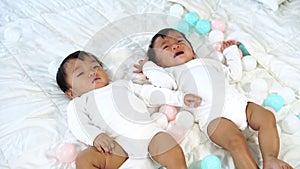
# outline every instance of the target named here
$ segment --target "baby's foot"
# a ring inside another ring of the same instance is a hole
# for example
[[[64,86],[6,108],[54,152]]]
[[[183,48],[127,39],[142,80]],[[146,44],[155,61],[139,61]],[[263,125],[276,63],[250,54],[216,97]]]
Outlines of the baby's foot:
[[[285,162],[274,157],[270,157],[265,160],[263,166],[264,164],[263,169],[293,169],[290,165]]]

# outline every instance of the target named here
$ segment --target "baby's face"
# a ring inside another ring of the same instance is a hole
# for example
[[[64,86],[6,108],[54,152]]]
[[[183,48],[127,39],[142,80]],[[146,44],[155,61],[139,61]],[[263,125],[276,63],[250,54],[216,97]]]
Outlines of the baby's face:
[[[179,32],[175,31],[169,31],[169,33],[164,37],[158,37],[155,41],[153,46],[157,63],[159,66],[166,67],[170,67],[180,65],[185,63],[193,59],[195,55],[192,49],[192,48],[188,42]]]
[[[101,66],[93,57],[89,56],[85,56],[83,60],[77,59],[72,59],[67,62],[65,68],[66,72],[67,82],[71,87],[66,93],[70,98],[74,98],[77,97],[94,89],[100,88],[105,86],[109,84],[109,79],[106,73]]]

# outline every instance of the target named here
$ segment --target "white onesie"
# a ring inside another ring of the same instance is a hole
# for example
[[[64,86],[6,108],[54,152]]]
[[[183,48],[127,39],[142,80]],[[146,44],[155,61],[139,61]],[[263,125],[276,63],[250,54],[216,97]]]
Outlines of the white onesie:
[[[207,135],[207,127],[210,122],[216,118],[223,117],[232,121],[243,131],[247,126],[246,112],[246,107],[248,100],[245,96],[239,93],[234,87],[230,85],[228,80],[237,81],[242,77],[242,66],[237,47],[235,45],[225,49],[224,54],[227,60],[227,62],[231,67],[222,65],[219,61],[207,58],[200,58],[194,59],[184,64],[177,66],[166,68],[165,69],[175,80],[178,86],[178,90],[199,95],[202,99],[201,105],[195,110],[188,110],[194,113],[193,114],[196,121],[199,122],[200,127]],[[147,68],[146,63],[143,67]]]
[[[67,111],[68,115],[68,121],[70,129],[77,139],[89,145],[93,145],[93,142],[97,135],[105,132],[106,134],[115,139],[128,154],[129,158],[143,158],[148,157],[148,146],[154,135],[163,130],[157,127],[150,117],[147,107],[157,106],[163,104],[168,104],[182,107],[184,104],[184,93],[177,91],[172,91],[168,89],[157,88],[151,85],[142,85],[134,84],[130,81],[125,81],[121,80],[109,84],[108,86],[88,92],[70,101]]]

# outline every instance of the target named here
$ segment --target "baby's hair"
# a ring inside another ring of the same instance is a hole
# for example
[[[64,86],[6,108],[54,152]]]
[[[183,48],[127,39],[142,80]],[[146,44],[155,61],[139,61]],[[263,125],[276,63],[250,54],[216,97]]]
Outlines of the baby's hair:
[[[157,63],[156,60],[156,58],[153,46],[154,46],[154,44],[157,38],[159,37],[163,38],[167,36],[167,34],[171,31],[175,31],[180,33],[185,39],[189,44],[192,48],[192,46],[190,42],[183,33],[175,29],[171,28],[166,28],[159,31],[159,32],[152,37],[147,53],[147,55],[149,59],[149,61],[151,61],[155,63]]]
[[[76,51],[67,56],[62,62],[59,67],[56,76],[56,81],[58,85],[63,92],[65,92],[71,87],[67,84],[66,80],[66,76],[65,67],[68,62],[73,59],[77,59],[84,60],[84,58],[88,56],[94,58],[102,67],[102,62],[99,61],[96,56],[87,52],[83,51]]]

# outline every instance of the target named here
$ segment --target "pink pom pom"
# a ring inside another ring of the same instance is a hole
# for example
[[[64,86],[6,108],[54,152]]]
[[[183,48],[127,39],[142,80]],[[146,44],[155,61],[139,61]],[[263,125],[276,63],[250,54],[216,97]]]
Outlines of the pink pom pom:
[[[215,19],[211,21],[211,29],[215,30],[219,30],[220,31],[225,32],[226,28],[227,28],[227,24],[221,19]]]
[[[64,143],[62,144],[57,148],[56,152],[56,156],[58,160],[62,163],[70,163],[74,161],[77,156],[77,151],[75,145],[70,143]]]
[[[218,51],[219,53],[221,50],[222,42],[216,42],[212,44],[214,50]]]
[[[176,107],[168,105],[163,105],[159,108],[159,112],[165,114],[167,116],[168,122],[173,121],[175,118],[178,112]]]

